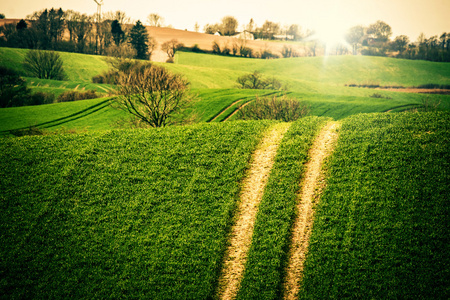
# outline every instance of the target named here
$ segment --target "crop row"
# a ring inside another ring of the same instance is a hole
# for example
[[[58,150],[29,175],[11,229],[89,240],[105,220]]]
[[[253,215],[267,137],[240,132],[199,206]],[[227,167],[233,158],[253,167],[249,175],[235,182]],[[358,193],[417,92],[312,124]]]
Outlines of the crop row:
[[[340,132],[339,141],[329,165],[328,184],[318,205],[306,263],[301,299],[339,299],[348,298],[387,299],[448,299],[450,295],[448,280],[450,275],[449,240],[450,206],[448,202],[450,175],[450,113],[402,113],[388,114],[357,115],[344,120]]]
[[[0,268],[1,272],[0,293],[8,298],[104,298],[141,297],[156,299],[206,298],[213,295],[226,243],[226,238],[242,179],[252,151],[269,122],[234,122],[227,124],[207,124],[158,130],[113,131],[91,134],[1,139],[0,228]]]

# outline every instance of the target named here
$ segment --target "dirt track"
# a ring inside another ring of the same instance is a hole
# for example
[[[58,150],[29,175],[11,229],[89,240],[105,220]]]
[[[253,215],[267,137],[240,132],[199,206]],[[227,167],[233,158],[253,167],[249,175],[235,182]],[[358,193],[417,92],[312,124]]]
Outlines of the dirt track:
[[[284,288],[284,299],[297,299],[297,295],[299,290],[299,285],[302,275],[303,267],[306,257],[310,234],[311,234],[314,211],[313,210],[313,200],[323,187],[323,179],[321,174],[323,161],[331,154],[337,139],[338,135],[337,131],[339,127],[339,123],[335,122],[329,122],[322,130],[310,150],[310,159],[306,165],[306,170],[302,184],[302,188],[299,197],[296,209],[298,214],[294,222],[287,271]]]
[[[250,248],[254,225],[259,206],[274,160],[279,145],[284,134],[290,128],[290,123],[278,123],[269,128],[252,157],[252,162],[250,168],[244,181],[240,197],[240,202],[236,213],[234,225],[232,226],[230,239],[228,248],[225,255],[224,266],[222,273],[219,279],[219,299],[234,299],[238,291],[243,274],[248,251]]]

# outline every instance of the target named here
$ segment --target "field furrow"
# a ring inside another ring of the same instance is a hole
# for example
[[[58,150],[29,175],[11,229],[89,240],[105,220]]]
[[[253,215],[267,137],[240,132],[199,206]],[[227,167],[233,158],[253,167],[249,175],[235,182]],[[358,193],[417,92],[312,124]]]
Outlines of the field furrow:
[[[320,178],[323,162],[331,154],[338,137],[337,129],[338,131],[340,124],[336,122],[329,122],[322,130],[313,145],[309,153],[310,158],[307,164],[305,165],[306,169],[302,184],[302,188],[296,208],[296,216],[292,231],[292,238],[284,289],[284,299],[297,299],[297,295],[299,290],[299,283],[301,278],[310,236],[312,228],[312,224],[314,213],[313,208],[314,198],[318,196],[317,190],[320,186]]]
[[[243,273],[248,251],[250,247],[254,224],[258,210],[259,204],[262,198],[265,186],[269,176],[279,144],[284,134],[290,127],[290,123],[279,123],[271,126],[253,155],[250,168],[243,183],[243,187],[240,196],[240,201],[235,218],[236,221],[231,230],[230,244],[225,255],[224,266],[219,282],[219,291],[220,299],[235,299]]]

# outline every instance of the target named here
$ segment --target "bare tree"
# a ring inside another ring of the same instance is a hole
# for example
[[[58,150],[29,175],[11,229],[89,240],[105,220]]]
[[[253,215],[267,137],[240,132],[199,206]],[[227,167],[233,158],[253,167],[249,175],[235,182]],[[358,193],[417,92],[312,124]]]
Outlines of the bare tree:
[[[161,49],[166,52],[169,58],[169,60],[173,59],[174,56],[177,50],[178,50],[184,46],[183,44],[178,42],[178,40],[174,39],[171,40],[166,42],[161,45]]]
[[[147,20],[150,26],[158,27],[162,27],[164,24],[164,18],[163,18],[159,15],[155,13],[151,13],[147,18]]]
[[[173,74],[163,67],[150,64],[139,64],[127,72],[122,72],[118,79],[119,93],[121,95],[117,100],[120,106],[144,122],[153,127],[162,127],[171,124],[170,117],[184,106],[189,101],[186,94],[187,90],[188,82],[179,75]]]

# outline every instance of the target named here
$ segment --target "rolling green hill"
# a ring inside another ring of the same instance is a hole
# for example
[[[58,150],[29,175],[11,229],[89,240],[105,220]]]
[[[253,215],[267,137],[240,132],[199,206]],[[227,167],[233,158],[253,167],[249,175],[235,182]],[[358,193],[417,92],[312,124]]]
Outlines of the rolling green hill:
[[[100,131],[78,134],[0,139],[0,219],[0,267],[2,274],[0,293],[7,298],[117,298],[124,297],[161,299],[214,298],[227,236],[227,229],[233,216],[241,182],[251,154],[263,133],[273,121],[213,123],[160,129]],[[328,186],[318,204],[302,290],[300,298],[397,298],[405,296],[415,298],[448,298],[448,220],[450,116],[449,112],[409,113],[393,114],[362,114],[344,118],[337,147],[328,164]],[[286,245],[293,216],[294,200],[309,147],[326,118],[308,117],[294,123],[283,139],[273,167],[257,221],[258,246],[251,248],[240,299],[248,299],[264,295],[264,299],[278,299],[282,279]]]
[[[175,64],[162,64],[170,70],[181,74],[189,80],[192,93],[198,97],[182,116],[187,117],[188,112],[196,116],[198,121],[222,121],[242,104],[251,100],[257,95],[273,95],[276,91],[237,90],[236,79],[240,76],[258,70],[268,77],[274,76],[288,86],[288,95],[302,101],[310,107],[311,115],[331,117],[335,119],[341,119],[353,114],[362,113],[396,111],[421,107],[425,101],[436,103],[440,102],[440,109],[450,110],[450,96],[414,94],[359,88],[345,87],[346,84],[376,83],[382,85],[396,85],[411,86],[430,83],[441,84],[450,84],[450,69],[448,63],[438,63],[363,56],[310,57],[270,60],[265,60],[218,56],[183,52],[178,52]],[[71,53],[61,53],[65,68],[69,81],[46,80],[27,77],[27,82],[33,91],[41,91],[59,94],[68,90],[93,89],[100,93],[106,94],[113,91],[113,87],[103,84],[92,84],[90,79],[108,69],[104,57]],[[45,121],[56,120],[73,114],[77,114],[89,105],[94,106],[98,101],[86,102],[81,110],[78,104],[70,103],[61,104],[60,114],[54,107],[44,108],[23,108],[0,110],[1,131],[17,129],[42,123],[39,116],[45,111]],[[68,121],[63,124],[67,128],[96,130],[114,128],[110,124],[117,124],[123,116],[111,108],[103,109],[104,115],[100,119],[93,114],[85,115],[76,122]],[[22,66],[23,57],[26,50],[20,49],[0,48],[0,64],[16,69],[19,73],[27,75]]]

